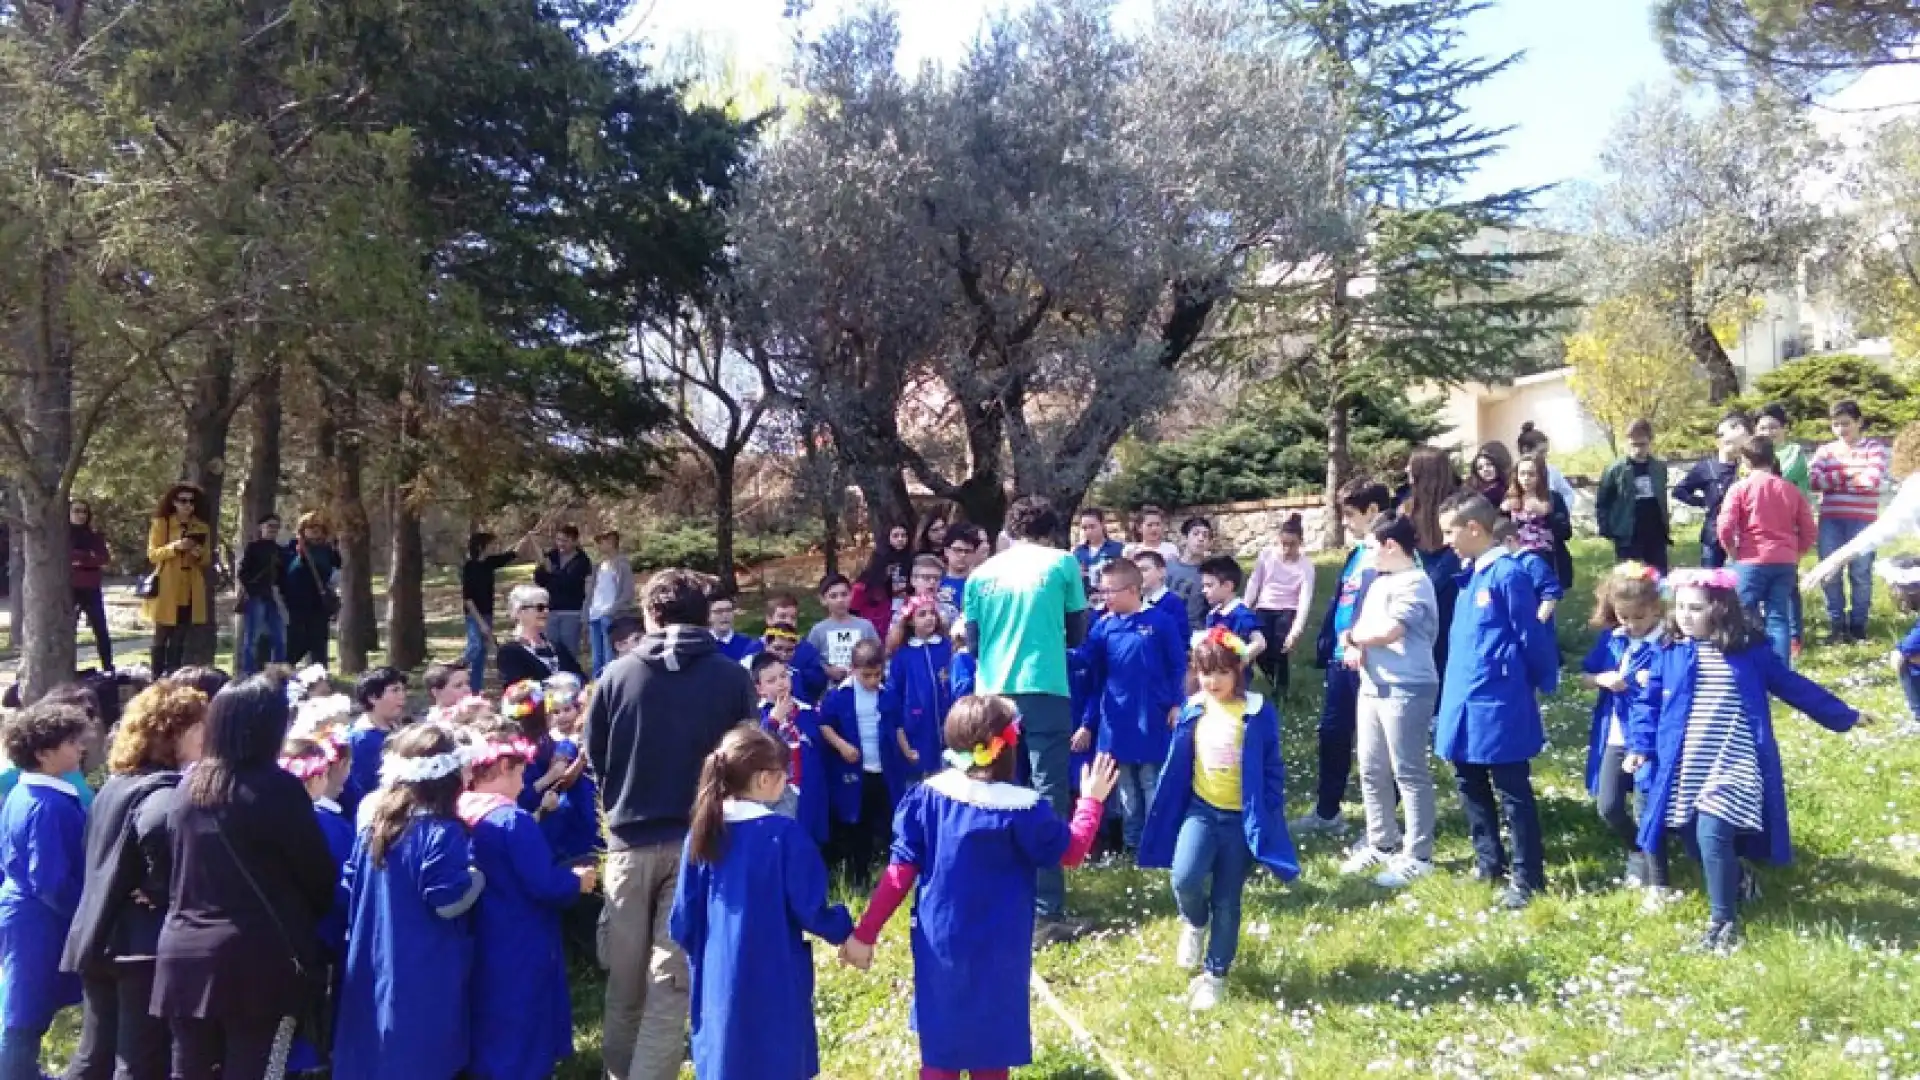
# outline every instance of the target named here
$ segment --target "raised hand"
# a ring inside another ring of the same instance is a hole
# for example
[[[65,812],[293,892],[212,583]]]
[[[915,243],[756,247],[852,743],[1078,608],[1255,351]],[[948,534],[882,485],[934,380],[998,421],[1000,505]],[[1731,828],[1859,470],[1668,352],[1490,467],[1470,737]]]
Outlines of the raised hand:
[[[1118,770],[1116,761],[1110,753],[1100,753],[1090,764],[1083,768],[1080,789],[1082,798],[1091,798],[1104,802],[1117,785]]]

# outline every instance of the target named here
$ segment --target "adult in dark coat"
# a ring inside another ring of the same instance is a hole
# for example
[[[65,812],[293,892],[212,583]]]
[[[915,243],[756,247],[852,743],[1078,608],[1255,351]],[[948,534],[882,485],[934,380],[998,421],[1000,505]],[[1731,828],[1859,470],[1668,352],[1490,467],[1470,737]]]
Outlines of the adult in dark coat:
[[[515,637],[499,646],[495,659],[502,688],[527,680],[544,682],[551,675],[564,672],[586,679],[576,657],[565,644],[549,638],[546,633],[549,616],[549,594],[539,587],[522,585],[514,588],[509,595],[509,614],[515,624]]]
[[[174,1041],[173,1076],[222,1076],[223,1080],[262,1080],[280,1027],[310,1006],[316,985],[306,976],[319,968],[317,923],[334,901],[336,869],[304,785],[276,765],[291,713],[281,682],[257,675],[224,690],[214,698],[207,722],[207,755],[170,797],[169,823],[173,836],[169,910],[159,936],[152,1013],[169,1021]]]

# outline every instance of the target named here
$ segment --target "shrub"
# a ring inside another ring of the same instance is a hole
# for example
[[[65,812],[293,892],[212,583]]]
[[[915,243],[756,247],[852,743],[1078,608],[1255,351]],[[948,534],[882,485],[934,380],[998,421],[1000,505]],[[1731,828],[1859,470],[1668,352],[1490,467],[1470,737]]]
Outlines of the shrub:
[[[630,559],[635,573],[642,573],[672,567],[684,568],[711,574],[719,571],[717,544],[712,524],[683,519],[667,519],[639,531]],[[736,566],[741,569],[805,552],[811,541],[800,534],[736,532],[734,542]]]
[[[1729,401],[1720,414],[1736,407],[1751,414],[1768,402],[1778,401],[1787,409],[1791,422],[1790,433],[1795,439],[1818,442],[1832,439],[1827,412],[1834,401],[1850,398],[1859,404],[1868,429],[1887,438],[1920,418],[1920,399],[1911,386],[1886,367],[1867,358],[1847,353],[1800,358],[1757,378],[1751,392]]]

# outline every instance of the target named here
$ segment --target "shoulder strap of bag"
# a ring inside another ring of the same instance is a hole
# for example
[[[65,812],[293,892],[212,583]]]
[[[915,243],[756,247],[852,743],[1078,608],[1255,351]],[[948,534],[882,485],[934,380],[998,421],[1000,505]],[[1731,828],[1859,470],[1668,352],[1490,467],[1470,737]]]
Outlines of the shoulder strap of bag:
[[[222,826],[217,811],[207,810],[216,835],[228,853],[237,871],[261,904],[282,940],[297,975],[303,978],[307,975],[307,968],[291,935],[278,915],[276,910],[231,843]]]
[[[326,586],[319,573],[314,559],[304,547],[297,552],[313,579],[318,590],[322,593],[326,593]]]

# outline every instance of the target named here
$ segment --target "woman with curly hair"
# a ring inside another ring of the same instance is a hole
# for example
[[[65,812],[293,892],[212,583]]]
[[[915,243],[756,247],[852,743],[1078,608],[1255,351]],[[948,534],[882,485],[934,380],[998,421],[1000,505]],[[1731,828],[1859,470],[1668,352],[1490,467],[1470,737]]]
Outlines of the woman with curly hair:
[[[200,487],[180,482],[169,488],[155,510],[149,528],[148,557],[154,567],[154,591],[146,602],[146,614],[156,629],[150,664],[156,676],[162,676],[183,665],[186,642],[193,627],[210,622],[211,614],[205,572],[212,554],[210,528],[200,515],[206,499]]]
[[[200,758],[208,701],[204,693],[185,685],[163,682],[144,689],[129,702],[111,740],[108,756],[109,777],[95,800],[86,833],[86,882],[61,962],[61,968],[82,978],[83,1008],[80,1042],[66,1076],[74,1080],[108,1080],[116,1074],[129,1080],[162,1080],[171,1066],[171,1041],[166,1021],[148,1015],[156,946],[165,915],[172,841],[163,801],[150,797],[177,787],[184,768]]]

